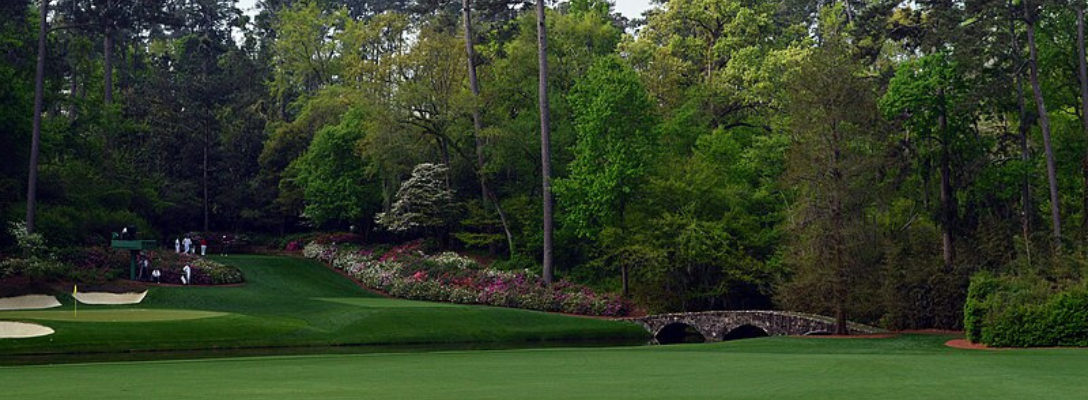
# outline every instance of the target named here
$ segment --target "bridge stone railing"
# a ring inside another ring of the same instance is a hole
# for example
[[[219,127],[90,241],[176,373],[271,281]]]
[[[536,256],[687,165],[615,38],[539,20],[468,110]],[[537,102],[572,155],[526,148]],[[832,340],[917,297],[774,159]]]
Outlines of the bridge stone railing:
[[[729,332],[747,325],[761,329],[770,336],[793,335],[804,335],[816,333],[832,333],[836,325],[833,318],[811,314],[783,311],[769,311],[743,310],[741,311],[716,311],[685,313],[671,313],[624,319],[641,325],[657,338],[665,327],[676,324],[683,324],[693,327],[709,342],[721,341]],[[883,332],[880,328],[849,322],[848,327],[851,334],[869,334]]]

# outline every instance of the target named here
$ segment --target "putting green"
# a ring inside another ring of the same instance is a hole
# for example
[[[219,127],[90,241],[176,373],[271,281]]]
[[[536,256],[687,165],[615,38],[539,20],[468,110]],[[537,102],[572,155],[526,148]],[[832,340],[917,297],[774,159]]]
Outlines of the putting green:
[[[467,306],[449,303],[441,303],[421,301],[414,301],[398,299],[369,297],[339,297],[337,298],[313,298],[316,300],[352,306],[370,308],[464,308]]]
[[[123,309],[109,310],[96,309],[92,310],[81,310],[76,313],[71,310],[25,311],[0,312],[0,319],[15,320],[42,320],[76,322],[140,322],[163,321],[190,320],[208,318],[227,315],[229,313],[205,311],[165,309]]]

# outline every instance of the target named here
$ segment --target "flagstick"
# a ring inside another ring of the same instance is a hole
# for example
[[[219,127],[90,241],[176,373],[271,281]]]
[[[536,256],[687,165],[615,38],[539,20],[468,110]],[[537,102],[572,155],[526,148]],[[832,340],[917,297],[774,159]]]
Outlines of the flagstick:
[[[73,291],[73,299],[74,313],[73,317],[76,318],[78,317],[78,305],[79,301],[77,300],[75,296],[78,290],[78,286],[74,284]]]

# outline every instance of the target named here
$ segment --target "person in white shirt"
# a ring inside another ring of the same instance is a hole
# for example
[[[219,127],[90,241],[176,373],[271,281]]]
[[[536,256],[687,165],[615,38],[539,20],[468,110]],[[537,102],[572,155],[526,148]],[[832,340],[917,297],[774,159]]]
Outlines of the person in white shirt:
[[[175,241],[175,251],[176,253],[180,253],[181,246],[181,242],[179,238],[176,238]]]
[[[193,243],[191,239],[187,236],[182,242],[182,243],[184,247],[184,251],[185,253],[189,253],[191,252],[191,248]]]
[[[189,265],[185,265],[183,268],[183,273],[181,279],[183,284],[186,285],[190,284],[191,280],[191,269]]]

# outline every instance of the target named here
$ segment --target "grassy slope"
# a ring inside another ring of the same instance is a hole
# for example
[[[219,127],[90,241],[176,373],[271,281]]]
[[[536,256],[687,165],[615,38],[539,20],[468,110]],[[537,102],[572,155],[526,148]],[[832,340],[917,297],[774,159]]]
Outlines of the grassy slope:
[[[247,358],[235,359],[0,368],[0,385],[11,398],[62,399],[194,398],[276,399],[454,399],[562,398],[567,399],[751,398],[800,399],[848,398],[911,399],[965,399],[1082,398],[1087,391],[1088,352],[1084,350],[1023,350],[994,352],[950,349],[940,345],[947,337],[911,336],[893,339],[821,339],[765,338],[706,345],[687,345],[626,348],[569,349]]]
[[[642,329],[630,324],[501,308],[450,305],[379,298],[360,289],[348,280],[313,261],[292,258],[263,256],[233,256],[221,260],[244,269],[248,283],[239,287],[153,287],[142,305],[135,306],[80,306],[80,321],[58,320],[57,313],[70,313],[72,298],[62,298],[65,308],[36,314],[21,312],[0,312],[0,319],[38,322],[56,329],[56,334],[41,338],[0,341],[0,364],[5,354],[80,352],[113,352],[135,350],[161,350],[283,346],[564,340],[569,339],[639,338],[646,335]],[[92,313],[136,308],[197,310],[230,313],[224,316],[178,321],[92,322]]]

